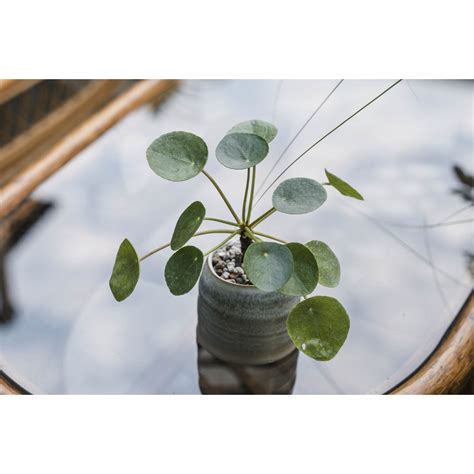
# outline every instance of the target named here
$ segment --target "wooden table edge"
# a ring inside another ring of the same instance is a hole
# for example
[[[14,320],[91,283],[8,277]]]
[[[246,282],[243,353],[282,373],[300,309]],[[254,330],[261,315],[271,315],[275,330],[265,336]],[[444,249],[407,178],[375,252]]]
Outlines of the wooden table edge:
[[[474,294],[472,290],[458,314],[441,338],[437,345],[431,353],[418,368],[386,393],[391,394],[454,394],[459,392],[467,381],[474,375]]]

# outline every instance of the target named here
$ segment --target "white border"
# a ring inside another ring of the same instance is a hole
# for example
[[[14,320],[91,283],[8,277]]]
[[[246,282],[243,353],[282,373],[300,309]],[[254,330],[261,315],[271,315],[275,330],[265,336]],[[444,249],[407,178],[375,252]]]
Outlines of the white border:
[[[68,1],[49,0],[33,1],[17,1],[2,2],[0,34],[0,78],[286,78],[472,78],[474,74],[472,55],[472,2],[465,0],[438,1],[406,0],[391,2],[376,0],[287,1],[277,0],[243,0],[228,2],[213,0],[178,0],[158,2],[143,0],[109,2],[96,0]]]
[[[381,473],[467,472],[472,463],[472,397],[459,397],[294,396],[231,397],[163,396],[118,396],[112,397],[39,396],[35,397],[1,397],[0,402],[1,427],[0,432],[2,473],[24,472],[73,473],[97,472],[156,473],[268,473],[272,472]]]

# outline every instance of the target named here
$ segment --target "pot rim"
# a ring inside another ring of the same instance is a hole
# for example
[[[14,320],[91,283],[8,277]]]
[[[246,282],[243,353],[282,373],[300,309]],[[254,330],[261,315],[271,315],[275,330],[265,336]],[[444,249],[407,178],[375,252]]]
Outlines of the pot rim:
[[[258,287],[252,284],[248,285],[241,284],[228,281],[220,277],[215,271],[212,262],[212,257],[217,250],[216,251],[206,257],[208,267],[209,267],[212,276],[217,279],[221,282],[228,285],[235,286],[240,288],[244,288],[248,290],[254,290]]]

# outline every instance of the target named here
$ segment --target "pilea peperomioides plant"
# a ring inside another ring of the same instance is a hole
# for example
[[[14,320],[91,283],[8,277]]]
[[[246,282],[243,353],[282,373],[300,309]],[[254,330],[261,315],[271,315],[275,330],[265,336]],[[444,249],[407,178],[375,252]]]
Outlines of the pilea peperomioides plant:
[[[140,258],[127,238],[120,244],[110,280],[110,288],[117,302],[126,299],[133,291],[139,279],[141,261],[168,247],[174,251],[164,269],[166,284],[173,295],[182,295],[190,291],[199,280],[205,258],[233,239],[240,238],[245,273],[252,284],[259,289],[268,292],[278,291],[284,294],[305,298],[290,310],[287,322],[289,336],[299,350],[317,360],[330,360],[336,355],[346,339],[350,324],[348,315],[343,306],[333,297],[323,296],[308,297],[319,284],[328,287],[337,287],[340,277],[340,266],[337,258],[325,242],[312,240],[304,244],[285,241],[257,230],[261,223],[277,212],[288,214],[304,214],[318,209],[327,199],[326,187],[331,186],[343,195],[362,200],[362,196],[349,184],[326,170],[327,182],[321,183],[306,177],[287,179],[277,186],[272,197],[272,207],[258,217],[252,219],[256,179],[256,166],[268,155],[270,143],[277,135],[277,127],[265,121],[253,120],[237,124],[222,138],[216,149],[217,160],[226,167],[236,170],[246,170],[246,179],[240,216],[234,209],[219,185],[204,169],[208,158],[208,147],[200,137],[188,132],[178,131],[165,134],[153,141],[146,153],[149,166],[158,176],[173,181],[185,181],[202,173],[215,188],[228,208],[233,221],[214,217],[207,217],[204,205],[198,201],[192,203],[180,215],[169,243],[155,249]],[[226,234],[226,239],[204,253],[198,248],[187,244],[190,239],[205,234]],[[199,231],[204,221],[222,223],[226,228]]]

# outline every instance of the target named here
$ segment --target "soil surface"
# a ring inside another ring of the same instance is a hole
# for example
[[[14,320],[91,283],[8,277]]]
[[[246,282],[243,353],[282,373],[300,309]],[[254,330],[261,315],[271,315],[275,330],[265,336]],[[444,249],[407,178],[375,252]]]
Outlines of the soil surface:
[[[229,282],[247,285],[251,285],[251,283],[244,272],[242,264],[243,258],[240,240],[236,240],[218,249],[212,256],[212,262],[214,270],[219,277]]]

